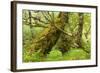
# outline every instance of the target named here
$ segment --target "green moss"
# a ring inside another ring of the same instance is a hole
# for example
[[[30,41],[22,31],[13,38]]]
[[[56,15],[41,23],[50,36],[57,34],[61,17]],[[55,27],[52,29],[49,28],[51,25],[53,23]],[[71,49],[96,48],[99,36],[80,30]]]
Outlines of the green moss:
[[[62,58],[62,53],[58,50],[52,50],[47,56],[47,60],[50,61],[55,61],[63,59]]]
[[[64,59],[67,60],[83,60],[88,58],[88,54],[86,52],[79,48],[77,49],[75,49],[74,48],[70,50],[64,55]]]

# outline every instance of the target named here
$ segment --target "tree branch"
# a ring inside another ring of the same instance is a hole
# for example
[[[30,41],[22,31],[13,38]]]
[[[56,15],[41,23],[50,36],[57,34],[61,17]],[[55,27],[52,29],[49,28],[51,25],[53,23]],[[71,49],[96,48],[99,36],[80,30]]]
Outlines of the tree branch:
[[[86,38],[87,39],[88,39],[88,35],[91,28],[91,25],[85,34],[84,32],[84,34]]]
[[[45,24],[48,24],[48,22],[43,21],[39,19],[34,18],[36,17],[31,17],[35,20],[39,20],[37,21],[41,22]]]
[[[44,12],[41,12],[45,19],[49,22],[52,22],[48,19],[49,18],[45,16]]]
[[[35,23],[31,23],[36,25],[32,25],[32,27],[41,27],[48,28],[48,25],[44,25],[40,24],[36,23],[38,24]],[[25,25],[29,25],[29,23],[28,23]]]
[[[57,26],[55,24],[54,26],[63,33],[67,35],[72,36],[72,34],[66,32]]]
[[[69,36],[72,36],[72,34],[66,32],[55,25],[54,26],[63,33]],[[40,38],[40,39],[35,41],[34,43],[40,42],[42,40],[46,37],[46,35]],[[48,35],[48,34],[47,33],[47,35]]]
[[[51,14],[48,12],[47,13],[50,18],[52,18]]]

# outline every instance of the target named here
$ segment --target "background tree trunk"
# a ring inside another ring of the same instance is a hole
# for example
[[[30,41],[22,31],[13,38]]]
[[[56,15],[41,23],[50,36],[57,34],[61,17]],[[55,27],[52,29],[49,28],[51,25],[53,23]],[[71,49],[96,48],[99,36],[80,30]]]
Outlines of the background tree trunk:
[[[32,36],[33,39],[33,34],[32,29],[33,25],[32,27],[32,18],[31,11],[28,11],[29,15],[29,21],[30,29]]]
[[[83,27],[84,21],[83,23],[84,17],[83,13],[79,13],[79,21],[77,34],[77,41],[76,42],[79,48],[82,47],[82,35]]]

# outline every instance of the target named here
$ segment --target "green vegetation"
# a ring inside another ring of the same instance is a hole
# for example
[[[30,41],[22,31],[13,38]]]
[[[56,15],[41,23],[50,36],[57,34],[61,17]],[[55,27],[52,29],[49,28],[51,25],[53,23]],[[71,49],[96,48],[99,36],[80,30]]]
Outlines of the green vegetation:
[[[23,18],[22,17],[23,27],[23,62],[35,62],[52,61],[75,60],[83,60],[90,59],[91,55],[91,15],[90,13],[86,13],[70,12],[60,12],[42,11],[37,11],[27,10],[23,10],[22,14]]]

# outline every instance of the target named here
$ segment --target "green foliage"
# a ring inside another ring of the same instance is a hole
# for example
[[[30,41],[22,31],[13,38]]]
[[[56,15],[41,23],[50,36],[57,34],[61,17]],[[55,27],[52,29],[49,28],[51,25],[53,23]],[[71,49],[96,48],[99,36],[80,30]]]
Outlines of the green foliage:
[[[23,35],[24,39],[23,37],[24,40],[28,40],[33,37],[30,36],[32,36],[30,27],[27,25],[23,25]]]
[[[44,29],[40,27],[36,27],[32,29],[34,37],[35,38],[39,37],[40,34],[43,30]]]
[[[78,20],[79,20],[78,14],[76,13],[71,12],[70,14],[69,12],[69,18],[70,16],[69,20],[69,24],[66,28],[67,32],[69,30],[71,32],[75,32],[77,30],[77,26],[79,22]]]
[[[36,53],[33,53],[31,57],[32,57],[32,62],[37,62],[41,61],[41,58],[39,53],[35,52]]]
[[[89,13],[85,13],[84,16],[84,30],[82,31],[87,32],[89,27],[91,24],[91,14]]]
[[[25,62],[37,62],[41,61],[40,53],[38,53],[36,52],[30,55],[30,53],[26,50],[24,48],[24,52],[23,55],[24,53],[23,60]]]
[[[47,61],[54,61],[61,60],[62,59],[62,55],[61,51],[57,50],[52,50],[47,56]]]
[[[31,60],[31,56],[30,56],[28,51],[24,48],[23,49],[23,62],[30,62]]]
[[[91,51],[91,43],[90,42],[92,41],[84,42],[83,40],[82,44],[83,48],[88,52],[90,53]]]
[[[41,11],[34,12],[36,11],[31,11],[31,16],[33,17],[37,17],[39,16],[41,21],[35,20],[37,19],[30,18],[32,20],[31,22],[31,24],[32,22],[31,27],[29,23],[30,23],[29,18],[29,12],[28,10],[23,10],[23,27],[22,25],[23,31],[22,30],[23,34],[23,62],[35,62],[48,61],[52,61],[69,60],[79,60],[90,59],[91,55],[91,30],[88,29],[91,27],[91,14],[89,13],[83,13],[84,15],[84,19],[82,35],[82,47],[78,48],[77,49],[77,45],[76,40],[79,39],[75,37],[77,37],[78,26],[79,22],[79,16],[78,14],[80,13],[74,12],[68,12],[68,22],[69,23],[65,22],[62,24],[66,24],[64,28],[65,29],[61,29],[66,32],[62,32],[63,36],[63,38],[58,38],[56,42],[55,43],[51,49],[50,47],[51,51],[49,52],[50,53],[44,56],[41,56],[41,52],[38,52],[36,51],[31,54],[30,55],[30,51],[33,47],[34,45],[33,41],[34,43],[34,40],[40,40],[41,38],[41,34],[43,35],[41,39],[46,38],[47,41],[44,43],[39,45],[36,42],[35,45],[38,45],[38,46],[39,50],[40,49],[42,48],[40,47],[42,44],[42,47],[46,45],[48,45],[49,41],[47,40],[52,40],[52,44],[54,39],[55,40],[57,38],[47,39],[49,38],[48,35],[51,30],[51,28],[47,27],[46,28],[42,27],[39,27],[38,25],[39,24],[46,25],[51,27],[51,25],[50,24],[58,26],[58,27],[61,26],[61,22],[60,24],[61,19],[59,17],[60,12],[49,12],[49,13],[45,11],[41,12]],[[69,50],[64,53],[61,52],[61,50],[65,49],[68,48],[68,49]],[[59,45],[63,46],[67,46],[67,47],[59,49],[58,50]],[[74,35],[74,37],[66,35],[65,33],[67,33]],[[67,18],[67,12],[64,12],[66,16]],[[50,21],[49,21],[44,17],[46,16]],[[55,27],[53,31],[56,32]],[[37,25],[37,26],[36,28],[34,25]],[[42,14],[43,12],[44,14],[44,15]],[[37,24],[35,22],[39,23]],[[42,49],[43,51],[44,49],[44,48]],[[88,53],[85,52],[88,51]],[[54,17],[53,15],[54,13]],[[45,41],[44,39],[43,41]],[[63,43],[62,41],[63,39]],[[40,43],[42,42],[38,42]],[[67,22],[67,19],[66,20]],[[60,31],[61,33],[61,30]],[[67,38],[64,38],[65,37]],[[70,48],[72,49],[69,49]],[[87,51],[84,51],[85,50]]]
[[[70,49],[66,54],[65,52],[64,59],[67,60],[83,60],[88,58],[88,56],[87,58],[88,54],[80,48],[74,48]]]

